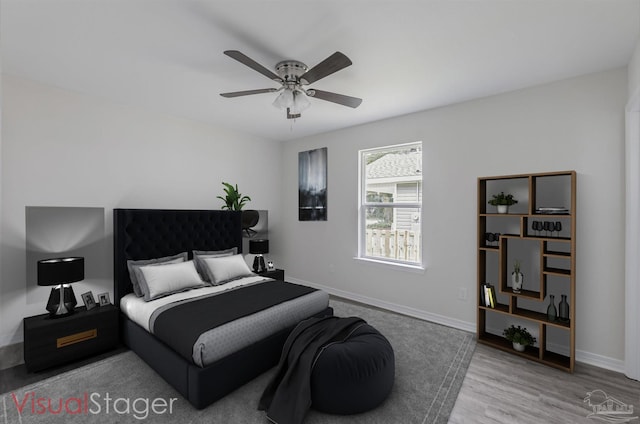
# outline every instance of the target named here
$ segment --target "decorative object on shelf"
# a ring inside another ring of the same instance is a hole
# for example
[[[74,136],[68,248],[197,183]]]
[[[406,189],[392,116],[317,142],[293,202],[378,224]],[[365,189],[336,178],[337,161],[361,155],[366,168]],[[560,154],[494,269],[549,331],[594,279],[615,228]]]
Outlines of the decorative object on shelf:
[[[568,209],[564,207],[539,207],[537,208],[536,209],[536,213],[539,214],[547,214],[551,215],[556,214],[569,214],[569,209]]]
[[[258,210],[254,210],[246,210],[242,211],[241,221],[242,225],[242,229],[246,234],[247,237],[251,237],[257,233],[257,232],[252,228],[258,224],[260,218],[260,214]]]
[[[499,242],[499,238],[501,234],[502,233],[491,233],[487,232],[486,234],[485,232],[485,239],[487,242],[487,246],[489,246],[489,243],[498,242]],[[493,247],[493,245],[490,246]]]
[[[532,230],[536,231],[537,235],[539,236],[543,228],[542,222],[540,221],[532,221]]]
[[[267,270],[269,271],[273,271],[275,270],[275,266],[273,261],[268,261],[267,264]]]
[[[51,317],[62,317],[72,314],[77,303],[73,290],[70,283],[76,282],[84,280],[84,257],[66,257],[64,258],[54,258],[41,260],[37,262],[38,285],[43,286],[57,286],[52,288],[46,309],[50,312]]]
[[[562,222],[558,221],[556,221],[554,225],[554,230],[558,233],[557,236],[558,238],[560,235],[560,231],[562,231]]]
[[[82,294],[81,293],[81,297],[87,310],[90,310],[96,307],[97,305],[92,292],[90,291]]]
[[[556,321],[557,317],[557,311],[554,302],[554,295],[549,295],[549,300],[550,298],[549,304],[547,310],[547,317],[549,321],[554,322]]]
[[[251,200],[250,196],[245,196],[240,193],[237,184],[235,186],[225,182],[221,182],[225,188],[225,197],[217,196],[217,197],[225,202],[225,205],[222,206],[222,209],[226,209],[231,210],[240,211],[246,202]]]
[[[503,330],[503,335],[508,341],[512,342],[513,348],[519,352],[523,352],[527,346],[532,345],[536,342],[536,338],[531,335],[527,329],[520,326],[511,325],[511,326]]]
[[[496,308],[497,300],[494,286],[488,283],[482,285],[483,295],[483,302],[485,307],[492,308]]]
[[[265,272],[267,270],[265,264],[264,256],[263,255],[269,252],[269,240],[266,239],[254,240],[253,239],[249,241],[249,253],[256,254],[253,264],[253,268],[254,272],[259,273]]]
[[[562,294],[564,295],[561,295],[561,300],[558,306],[559,310],[559,320],[562,322],[569,322],[569,305],[567,301],[567,295]]]
[[[109,293],[105,292],[105,293],[98,294],[99,307],[100,306],[104,306],[109,305],[111,304],[109,296]]]
[[[515,199],[514,199],[512,194],[505,195],[504,192],[500,192],[500,194],[494,195],[492,199],[488,201],[488,204],[492,205],[497,207],[497,213],[504,214],[508,213],[508,207],[519,202]]]
[[[514,263],[514,270],[511,275],[512,279],[512,289],[514,293],[520,293],[523,285],[523,277],[524,277],[520,269],[521,264],[519,260],[515,260]]]

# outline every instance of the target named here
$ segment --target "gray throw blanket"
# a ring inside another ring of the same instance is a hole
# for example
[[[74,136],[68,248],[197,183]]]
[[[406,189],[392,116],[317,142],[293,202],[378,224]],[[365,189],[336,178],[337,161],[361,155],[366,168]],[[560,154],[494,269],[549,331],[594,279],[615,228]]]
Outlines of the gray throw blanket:
[[[367,323],[358,317],[340,318],[331,316],[320,318],[311,318],[301,322],[290,334],[284,346],[275,376],[266,388],[260,400],[258,410],[267,410],[267,417],[273,422],[279,424],[301,424],[311,405],[310,377],[316,357],[321,351],[323,347],[331,343],[343,341],[359,326]]]

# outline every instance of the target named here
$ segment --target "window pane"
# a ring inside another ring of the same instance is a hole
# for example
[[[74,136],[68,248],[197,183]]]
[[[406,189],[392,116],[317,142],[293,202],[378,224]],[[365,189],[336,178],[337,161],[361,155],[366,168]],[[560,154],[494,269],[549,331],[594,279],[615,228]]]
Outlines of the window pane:
[[[385,258],[403,261],[416,262],[421,262],[420,251],[421,242],[420,225],[420,208],[384,207],[367,207],[366,212],[365,251],[366,256]]]

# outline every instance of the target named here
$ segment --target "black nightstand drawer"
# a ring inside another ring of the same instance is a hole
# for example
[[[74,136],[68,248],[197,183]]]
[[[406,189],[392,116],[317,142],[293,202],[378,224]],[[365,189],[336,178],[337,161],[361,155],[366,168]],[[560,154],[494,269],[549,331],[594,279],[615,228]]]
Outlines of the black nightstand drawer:
[[[89,312],[83,307],[77,308],[74,314],[66,317],[53,319],[47,314],[24,318],[24,359],[28,371],[37,371],[52,366],[71,361],[116,347],[118,342],[118,309],[112,305],[93,308]]]

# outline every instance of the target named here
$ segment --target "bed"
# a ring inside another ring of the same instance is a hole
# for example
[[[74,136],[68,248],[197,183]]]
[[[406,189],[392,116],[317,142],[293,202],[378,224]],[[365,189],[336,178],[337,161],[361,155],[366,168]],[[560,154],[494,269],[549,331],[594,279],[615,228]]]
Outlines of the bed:
[[[241,212],[233,211],[205,210],[114,209],[114,296],[116,305],[121,305],[121,300],[133,291],[127,261],[165,257],[181,252],[189,252],[190,258],[192,250],[213,251],[235,248],[242,253],[242,227]],[[277,364],[283,344],[295,324],[267,336],[202,366],[187,358],[149,332],[126,315],[120,315],[122,341],[171,385],[196,408],[201,409],[209,405]],[[321,311],[302,317],[332,315],[332,309],[328,306]]]

